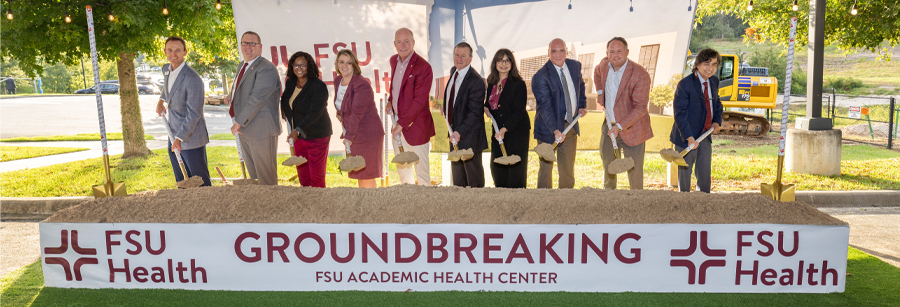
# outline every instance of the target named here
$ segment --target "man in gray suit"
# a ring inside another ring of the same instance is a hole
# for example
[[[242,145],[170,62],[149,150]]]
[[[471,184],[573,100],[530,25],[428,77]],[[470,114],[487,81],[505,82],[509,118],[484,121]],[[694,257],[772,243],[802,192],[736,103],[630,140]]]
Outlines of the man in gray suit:
[[[240,141],[244,159],[251,179],[257,179],[261,185],[277,185],[277,168],[276,164],[277,136],[282,132],[279,117],[281,85],[278,72],[274,64],[260,56],[262,49],[261,40],[258,34],[248,30],[241,37],[241,51],[243,59],[239,66],[236,80],[231,93],[226,97],[226,101],[230,106],[230,114],[234,120],[231,132],[240,134]]]
[[[174,148],[180,150],[188,176],[200,176],[203,180],[203,186],[211,186],[205,146],[209,141],[203,110],[204,102],[204,91],[203,82],[198,73],[184,62],[187,51],[185,42],[181,37],[173,36],[166,40],[164,51],[170,64],[163,65],[164,85],[157,107],[157,113],[161,116],[168,113],[168,127],[174,136],[174,140],[169,140],[169,156],[177,182],[185,180],[174,153]],[[164,102],[168,102],[168,111],[164,105]]]

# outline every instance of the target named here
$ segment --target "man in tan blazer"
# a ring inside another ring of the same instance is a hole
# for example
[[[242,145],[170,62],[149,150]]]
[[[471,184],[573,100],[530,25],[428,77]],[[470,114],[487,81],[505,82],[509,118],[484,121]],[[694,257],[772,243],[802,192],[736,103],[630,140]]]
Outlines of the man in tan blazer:
[[[607,43],[607,55],[594,69],[594,81],[598,94],[598,104],[604,107],[606,119],[602,126],[603,137],[600,144],[605,176],[603,182],[605,189],[616,189],[617,177],[606,172],[609,165],[615,158],[611,140],[608,135],[612,134],[625,157],[631,157],[634,161],[634,168],[628,171],[629,186],[633,190],[643,189],[643,166],[646,140],[653,137],[648,109],[649,94],[651,86],[651,78],[645,68],[635,62],[628,59],[628,49],[626,39],[619,37],[614,37]]]
[[[235,122],[231,129],[232,133],[239,133],[241,146],[249,175],[253,179],[258,179],[260,185],[277,185],[277,164],[276,166],[277,136],[282,132],[279,118],[281,85],[279,75],[276,68],[272,62],[261,57],[262,46],[260,37],[256,32],[248,31],[242,35],[240,44],[243,60],[239,65],[237,76],[232,92],[225,100],[231,107],[229,112]]]

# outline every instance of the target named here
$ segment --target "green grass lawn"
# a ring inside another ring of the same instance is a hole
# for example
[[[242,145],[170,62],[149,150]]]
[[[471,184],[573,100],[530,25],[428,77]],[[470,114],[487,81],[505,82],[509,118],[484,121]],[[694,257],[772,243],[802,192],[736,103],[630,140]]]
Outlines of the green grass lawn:
[[[0,139],[0,142],[29,142],[52,141],[100,141],[100,133],[81,133],[83,134],[67,135],[44,136],[28,137],[19,137]],[[107,140],[122,140],[122,133],[118,132],[111,133],[107,133]],[[154,140],[155,138],[150,135],[145,134],[145,140]]]
[[[313,305],[318,306],[351,305],[398,306],[579,306],[587,305],[646,306],[895,306],[900,299],[900,269],[853,248],[848,251],[846,286],[844,293],[812,294],[780,293],[776,294],[694,293],[578,293],[556,292],[531,293],[525,292],[466,292],[456,291],[434,292],[374,292],[352,291],[290,292],[166,290],[160,289],[82,289],[44,288],[41,264],[37,262],[3,276],[0,290],[4,305],[17,306],[263,306]]]
[[[74,152],[89,150],[89,148],[59,147],[45,147],[23,146],[0,146],[0,161],[4,162],[23,159],[52,155]]]
[[[867,190],[900,189],[900,153],[866,145],[842,145],[841,175],[827,176],[785,173],[783,182],[795,184],[797,190]],[[91,186],[105,182],[102,159],[96,158],[49,166],[1,173],[0,180],[3,195],[8,197],[91,196]],[[777,157],[777,147],[773,145],[747,148],[724,149],[718,145],[713,150],[712,190],[717,191],[750,191],[759,190],[760,183],[774,182]],[[173,171],[164,149],[157,149],[151,157],[121,160],[119,156],[111,156],[112,173],[114,180],[125,182],[129,193],[175,188]],[[602,187],[603,170],[599,151],[580,151],[575,158],[576,188],[587,187]],[[218,176],[214,167],[219,166],[228,178],[237,178],[241,175],[235,147],[207,147],[209,166],[212,176]],[[671,190],[675,189],[666,185],[667,163],[656,153],[648,152],[645,157],[644,174],[644,188]],[[341,156],[330,156],[327,164],[326,185],[330,187],[355,187],[356,181],[337,171]],[[538,158],[534,152],[530,152],[528,162],[528,188],[535,188],[538,168]],[[441,154],[431,153],[431,175],[433,181],[441,182]],[[279,178],[286,179],[296,175],[296,169],[278,166]],[[390,185],[398,184],[395,166],[390,165]],[[618,188],[628,188],[627,177],[619,175]],[[283,185],[299,185],[296,179],[292,181],[281,181]],[[278,156],[279,163],[288,156]],[[558,174],[554,170],[553,175],[556,183]]]
[[[211,135],[209,137],[210,140],[235,140],[235,138],[233,134],[229,133],[221,133],[217,134]]]
[[[43,167],[7,172],[0,174],[0,184],[4,197],[44,197],[67,196],[92,196],[91,186],[102,184],[105,180],[102,159],[96,158]],[[121,155],[111,156],[112,176],[114,181],[124,181],[129,194],[150,190],[172,189],[176,188],[172,166],[164,149],[156,149],[150,157],[121,160]],[[215,167],[219,167],[227,178],[239,178],[241,174],[235,147],[209,146],[207,150],[209,170],[212,177],[218,177]],[[357,187],[357,181],[338,171],[338,164],[343,156],[329,156],[327,166],[326,182],[328,187]],[[278,178],[287,179],[297,174],[296,169],[278,165]],[[432,180],[440,181],[441,167],[440,163],[431,162]],[[396,167],[390,164],[389,178],[392,185],[399,184]],[[299,186],[298,180],[282,181],[278,184]],[[440,161],[440,154],[430,154],[431,161]],[[284,155],[277,158],[279,163],[289,157]],[[222,181],[213,181],[213,185],[220,185]]]

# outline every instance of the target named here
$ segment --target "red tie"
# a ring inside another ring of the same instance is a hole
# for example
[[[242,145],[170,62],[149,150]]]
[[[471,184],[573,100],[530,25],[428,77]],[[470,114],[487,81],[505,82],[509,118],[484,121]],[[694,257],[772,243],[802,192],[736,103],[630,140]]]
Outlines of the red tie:
[[[229,111],[229,113],[232,118],[235,117],[234,108],[234,99],[235,97],[233,96],[236,91],[236,89],[235,89],[240,83],[240,81],[245,71],[245,69],[248,63],[244,63],[236,81],[234,86],[235,88],[232,89],[232,99]]]
[[[712,123],[712,117],[709,98],[707,83],[709,82],[704,82],[703,85],[703,93],[705,104],[704,104],[707,112],[704,126],[703,131],[707,131],[711,129]]]
[[[452,85],[449,96],[449,101],[446,103],[447,107],[447,116],[448,122],[452,124],[453,103],[455,98],[455,86],[456,80],[458,76],[458,70],[454,75],[453,79],[451,79],[452,83]]]

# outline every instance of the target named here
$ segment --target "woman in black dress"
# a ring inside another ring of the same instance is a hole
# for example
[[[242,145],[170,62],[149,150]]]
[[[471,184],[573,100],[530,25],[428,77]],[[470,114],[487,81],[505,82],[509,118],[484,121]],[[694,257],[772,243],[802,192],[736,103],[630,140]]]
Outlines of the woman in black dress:
[[[485,112],[492,116],[500,130],[499,136],[494,130],[491,148],[491,170],[495,187],[516,188],[526,188],[529,138],[531,127],[530,118],[526,110],[527,91],[526,84],[519,74],[513,54],[509,49],[501,49],[496,52],[490,67],[491,71],[487,79],[488,84],[485,105]],[[514,165],[504,165],[498,164],[492,161],[503,155],[497,138],[502,138],[508,155],[518,155],[522,160]]]

